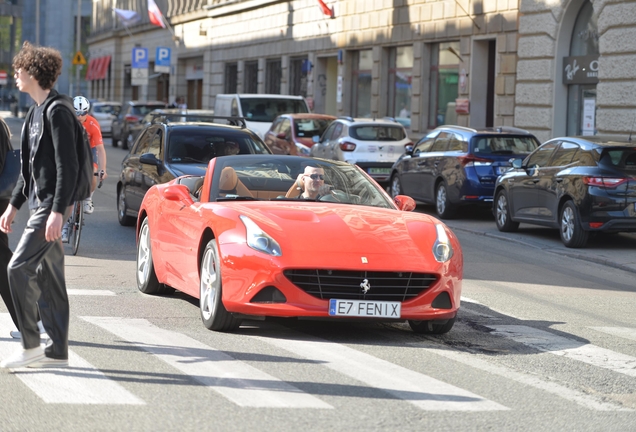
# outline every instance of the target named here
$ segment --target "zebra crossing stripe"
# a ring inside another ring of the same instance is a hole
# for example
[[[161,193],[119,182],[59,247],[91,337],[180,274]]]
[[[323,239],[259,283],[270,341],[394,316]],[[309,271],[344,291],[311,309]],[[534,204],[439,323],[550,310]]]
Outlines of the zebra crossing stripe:
[[[69,366],[64,368],[52,369],[18,368],[13,370],[15,376],[19,379],[46,403],[55,404],[80,404],[84,405],[99,404],[126,405],[145,405],[144,401],[138,398],[120,385],[105,375],[91,364],[69,349]],[[21,348],[19,340],[0,338],[0,358],[5,359]],[[8,313],[1,313],[0,318],[0,335],[7,335],[15,328]]]
[[[618,327],[590,327],[590,328],[610,335],[617,336],[622,338],[631,340],[636,341],[636,328]]]
[[[249,407],[282,408],[313,408],[330,409],[334,407],[304,392],[293,386],[207,345],[180,333],[158,328],[145,319],[130,319],[114,317],[81,317],[86,321],[102,328],[154,355],[159,359],[184,373],[240,406]]]
[[[516,382],[542,390],[578,404],[586,408],[599,411],[631,411],[633,410],[614,404],[605,402],[579,391],[565,387],[553,382],[543,380],[536,376],[516,371],[504,366],[496,365],[478,358],[475,355],[462,352],[445,349],[431,348],[426,347],[427,351],[474,368],[512,380]]]
[[[309,359],[349,377],[386,392],[397,398],[404,400],[423,410],[436,411],[479,411],[508,410],[508,408],[497,403],[481,397],[468,391],[454,386],[425,375],[350,348],[344,345],[315,338],[308,338],[303,335],[303,340],[280,339],[257,337],[264,342],[283,349],[300,357]]]
[[[493,334],[502,336],[544,352],[560,356],[626,375],[636,378],[636,358],[594,345],[559,336],[549,332],[526,326],[504,325],[499,326],[493,325],[487,325],[494,330]]]
[[[105,290],[82,289],[77,289],[67,288],[67,295],[86,296],[117,296],[113,291]]]

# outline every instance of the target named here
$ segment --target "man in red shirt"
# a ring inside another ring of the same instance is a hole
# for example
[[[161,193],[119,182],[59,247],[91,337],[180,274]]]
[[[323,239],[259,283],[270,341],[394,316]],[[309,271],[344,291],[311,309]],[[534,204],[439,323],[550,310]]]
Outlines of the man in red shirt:
[[[74,106],[79,120],[83,125],[87,132],[93,154],[93,161],[94,171],[97,175],[98,171],[102,180],[107,178],[106,167],[106,153],[104,148],[100,126],[96,119],[88,114],[90,103],[84,96],[76,96],[74,99]],[[91,197],[84,202],[84,212],[88,214],[93,213],[94,209],[91,193]],[[97,184],[97,176],[93,178],[92,191],[95,191]]]

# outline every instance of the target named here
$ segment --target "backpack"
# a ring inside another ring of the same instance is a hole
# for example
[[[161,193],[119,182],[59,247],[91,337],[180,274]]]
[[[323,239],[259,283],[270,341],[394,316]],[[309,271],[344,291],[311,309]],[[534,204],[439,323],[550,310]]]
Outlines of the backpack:
[[[46,117],[50,125],[51,112],[53,108],[60,105],[67,107],[72,114],[74,119],[76,143],[76,147],[79,169],[77,184],[73,196],[73,201],[81,201],[90,197],[91,193],[93,177],[94,177],[92,152],[89,139],[86,131],[84,127],[77,118],[75,114],[75,110],[68,100],[62,98],[55,98],[46,109]]]

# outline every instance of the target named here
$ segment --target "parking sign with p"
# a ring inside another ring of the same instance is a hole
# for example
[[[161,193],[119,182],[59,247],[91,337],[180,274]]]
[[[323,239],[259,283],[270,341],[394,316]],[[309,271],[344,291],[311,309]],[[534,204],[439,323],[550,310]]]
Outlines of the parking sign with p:
[[[137,69],[148,68],[148,48],[132,48],[132,68]]]
[[[164,47],[156,47],[155,64],[155,69],[154,67],[156,73],[170,73],[171,53],[170,48]]]

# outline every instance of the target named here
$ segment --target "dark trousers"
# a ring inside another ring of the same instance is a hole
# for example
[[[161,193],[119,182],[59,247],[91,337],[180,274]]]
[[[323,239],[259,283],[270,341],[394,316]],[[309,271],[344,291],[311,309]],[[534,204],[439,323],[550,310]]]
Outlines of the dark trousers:
[[[22,334],[22,343],[25,350],[40,346],[40,336],[37,324],[38,318],[38,306],[43,325],[52,342],[45,350],[46,355],[51,358],[68,359],[69,303],[65,284],[64,265],[64,250],[61,241],[47,242],[45,238],[46,223],[51,211],[51,208],[39,208],[32,211],[26,227],[8,267],[8,274],[11,292],[14,302],[20,330]]]
[[[5,233],[0,231],[0,294],[13,321],[17,328],[19,328],[16,312],[10,290],[7,271],[7,267],[12,257],[12,252],[9,247],[8,235]],[[10,200],[0,200],[0,214],[4,213]]]

